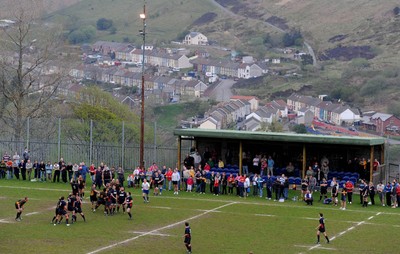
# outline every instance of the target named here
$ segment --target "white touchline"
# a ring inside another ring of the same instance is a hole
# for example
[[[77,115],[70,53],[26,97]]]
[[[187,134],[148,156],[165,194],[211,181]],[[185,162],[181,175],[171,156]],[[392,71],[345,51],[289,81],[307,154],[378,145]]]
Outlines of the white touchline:
[[[356,227],[366,223],[366,221],[361,221],[354,226],[350,227],[347,229],[330,238],[330,242],[331,241],[335,239],[340,236],[345,235],[343,234],[347,233],[352,230]],[[379,212],[373,216],[369,216],[371,217],[367,218],[367,222],[369,220],[371,220],[376,216],[380,215],[382,213],[380,212]],[[321,245],[317,244],[308,249],[308,251],[310,251],[314,249],[319,248],[319,246]]]
[[[144,236],[159,232],[159,231],[167,229],[174,227],[178,225],[182,225],[183,223],[187,221],[196,219],[209,213],[234,204],[236,204],[236,202],[232,202],[207,211],[203,213],[194,216],[178,222],[159,228],[153,230],[125,240],[117,243],[100,248],[91,252],[86,253],[88,254],[92,254],[100,252],[118,246],[118,245],[130,242]]]

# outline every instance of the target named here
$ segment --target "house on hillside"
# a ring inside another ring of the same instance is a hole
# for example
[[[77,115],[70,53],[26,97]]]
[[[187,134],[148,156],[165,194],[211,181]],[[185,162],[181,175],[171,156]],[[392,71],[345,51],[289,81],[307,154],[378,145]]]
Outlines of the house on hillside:
[[[183,41],[183,44],[192,45],[208,45],[208,38],[204,35],[202,33],[196,32],[190,32],[190,33],[186,35]]]
[[[258,110],[259,104],[259,99],[257,97],[253,96],[245,96],[235,95],[230,98],[230,100],[236,100],[247,101],[250,105],[250,111],[253,112],[257,110]]]
[[[279,110],[278,117],[281,118],[286,118],[288,115],[288,108],[286,102],[282,100],[273,100],[273,101],[267,104],[269,106],[278,110]]]
[[[309,126],[311,125],[313,120],[314,120],[314,113],[310,110],[306,108],[303,108],[298,111],[298,115],[295,120],[295,123],[298,124],[303,124],[307,126]]]
[[[370,117],[369,122],[364,122],[363,125],[365,127],[370,127],[367,129],[370,129],[378,133],[385,133],[386,130],[391,129],[400,129],[400,119],[397,117],[391,114],[381,113],[375,113]]]
[[[133,48],[134,46],[129,43],[123,43],[107,41],[96,41],[92,46],[92,51],[99,54],[104,55],[109,55],[113,53],[116,53],[118,50],[125,49],[130,46]]]

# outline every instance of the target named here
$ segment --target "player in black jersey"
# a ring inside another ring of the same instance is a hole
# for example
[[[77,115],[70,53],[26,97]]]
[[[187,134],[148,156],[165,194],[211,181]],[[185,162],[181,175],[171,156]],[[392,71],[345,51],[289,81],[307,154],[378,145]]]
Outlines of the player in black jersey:
[[[70,183],[71,185],[72,190],[72,194],[75,196],[79,194],[79,186],[78,182],[73,179],[72,179]]]
[[[123,212],[124,214],[125,212],[125,201],[127,197],[127,195],[125,191],[124,192],[124,187],[120,187],[118,194],[118,198],[117,211],[118,213],[121,205],[122,206]]]
[[[78,195],[76,196],[72,194],[70,194],[67,199],[67,209],[70,214],[72,214],[72,222],[73,224],[76,220],[75,209],[75,203],[77,199]]]
[[[54,226],[60,221],[61,221],[62,216],[65,216],[66,220],[66,225],[69,226],[70,226],[69,221],[69,215],[67,211],[67,204],[64,199],[65,199],[64,196],[62,196],[59,201],[58,208],[57,216],[55,221]]]
[[[317,228],[317,244],[321,243],[320,242],[320,233],[323,233],[325,237],[328,244],[330,243],[328,242],[330,242],[328,237],[326,231],[324,220],[323,214],[321,213],[320,212],[319,224]]]
[[[16,217],[15,219],[16,221],[20,221],[22,220],[21,215],[24,208],[22,207],[24,206],[27,201],[28,203],[28,197],[26,197],[24,198],[19,200],[15,202],[15,207],[17,211]]]
[[[84,198],[84,194],[85,194],[84,192],[86,184],[85,180],[83,178],[81,174],[78,178],[78,192],[80,197],[83,198]]]
[[[191,253],[192,249],[191,242],[191,229],[188,222],[185,222],[185,226],[184,243],[187,250],[187,253]]]
[[[94,213],[96,205],[98,200],[97,196],[99,193],[96,189],[96,184],[94,184],[96,183],[92,184],[90,195],[90,201],[92,205],[92,210]]]
[[[128,192],[128,194],[125,200],[124,205],[126,205],[128,216],[129,214],[129,219],[132,219],[131,209],[133,205],[133,199],[131,195],[131,192]]]
[[[82,211],[82,201],[80,197],[78,196],[77,195],[76,200],[74,204],[74,212],[73,219],[76,223],[76,215],[78,212],[86,223],[86,221],[85,217]]]
[[[98,208],[100,205],[104,205],[105,207],[105,211],[103,212],[106,212],[106,198],[107,200],[106,192],[106,188],[104,188],[103,191],[100,192],[97,200],[97,203],[94,209],[93,210],[94,213]]]
[[[117,201],[118,193],[116,187],[116,185],[113,185],[111,189],[109,190],[108,195],[110,201],[110,205],[109,210],[112,216],[115,212]]]
[[[55,215],[52,220],[51,223],[52,223],[52,225],[57,217],[59,206],[61,200],[61,196],[60,198],[57,202],[57,204],[55,210]]]
[[[327,197],[327,194],[328,184],[325,178],[323,178],[322,182],[320,184],[320,197],[319,201],[321,201],[323,196],[324,196],[324,201]]]

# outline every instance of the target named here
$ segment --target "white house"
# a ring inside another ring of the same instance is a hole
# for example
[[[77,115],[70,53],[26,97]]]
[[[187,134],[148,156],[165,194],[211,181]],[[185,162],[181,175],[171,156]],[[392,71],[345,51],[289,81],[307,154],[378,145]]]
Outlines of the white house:
[[[206,45],[208,44],[208,40],[206,36],[198,32],[190,32],[190,33],[186,35],[183,41],[183,44],[192,45]]]

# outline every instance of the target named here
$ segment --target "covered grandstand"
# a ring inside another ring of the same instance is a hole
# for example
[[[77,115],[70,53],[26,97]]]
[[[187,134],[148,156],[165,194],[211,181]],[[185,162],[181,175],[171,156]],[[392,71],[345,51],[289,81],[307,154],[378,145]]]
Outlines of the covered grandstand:
[[[348,162],[353,162],[357,159],[365,158],[368,162],[366,169],[366,178],[373,179],[374,162],[375,158],[383,164],[385,160],[385,139],[380,137],[330,136],[306,134],[259,132],[224,130],[184,129],[174,129],[174,135],[178,137],[178,168],[181,168],[182,156],[190,151],[181,151],[183,142],[188,142],[202,154],[207,150],[214,153],[226,163],[223,169],[214,168],[214,170],[229,173],[241,173],[243,158],[243,154],[249,154],[253,157],[257,154],[271,155],[275,161],[274,172],[275,175],[285,173],[286,165],[291,161],[296,169],[292,181],[297,181],[304,176],[308,166],[311,166],[315,161],[320,162],[322,158],[327,158],[329,162],[329,178],[336,177],[343,181],[347,180],[357,181],[360,176],[359,172]],[[230,154],[229,158],[226,156]]]

